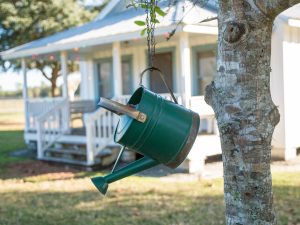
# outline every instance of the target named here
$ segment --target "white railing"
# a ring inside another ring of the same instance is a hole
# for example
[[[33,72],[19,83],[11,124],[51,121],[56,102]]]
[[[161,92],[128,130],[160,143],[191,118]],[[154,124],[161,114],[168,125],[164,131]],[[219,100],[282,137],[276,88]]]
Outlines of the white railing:
[[[113,137],[119,118],[117,115],[102,108],[100,108],[93,113],[85,114],[84,119],[86,128],[87,148],[87,163],[90,165],[94,164],[95,156],[109,144],[113,143]],[[131,96],[129,95],[123,95],[118,97],[113,98],[113,100],[117,101],[126,105]],[[181,96],[176,94],[175,97],[181,105],[182,101]],[[159,94],[169,100],[171,100],[170,94]]]
[[[69,132],[69,102],[66,98],[52,105],[52,108],[49,109],[41,115],[37,117],[36,121],[37,135],[37,145],[38,153],[37,155],[40,160],[44,157],[44,151],[51,147],[58,138],[65,133]]]
[[[87,164],[90,165],[94,164],[95,156],[109,144],[112,142],[113,138],[114,131],[117,125],[118,120],[118,116],[115,114],[102,108],[100,108],[93,113],[87,114],[86,113],[84,119],[86,128],[87,148]]]
[[[25,103],[26,105],[26,124],[27,124],[26,131],[36,131],[37,127],[37,118],[47,112],[51,109],[52,109],[54,105],[55,105],[63,100],[63,98],[59,97],[57,98],[43,98],[27,99]]]

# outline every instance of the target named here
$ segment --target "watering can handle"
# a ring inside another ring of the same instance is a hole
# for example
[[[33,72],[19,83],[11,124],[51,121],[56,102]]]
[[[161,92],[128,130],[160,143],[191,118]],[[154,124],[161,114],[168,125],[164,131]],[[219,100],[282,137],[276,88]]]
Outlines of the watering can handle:
[[[171,89],[166,82],[166,79],[165,81],[164,75],[161,70],[155,67],[148,67],[150,68],[146,68],[141,74],[140,80],[140,84],[138,85],[142,86],[142,81],[144,73],[148,71],[158,71],[161,78],[164,84],[168,90],[173,100],[177,105],[178,103],[178,102],[174,95],[173,91]]]
[[[98,105],[110,111],[119,115],[123,115],[125,114],[130,117],[137,120],[138,121],[143,123],[146,121],[147,117],[147,115],[137,110],[130,106],[121,104],[115,101],[111,100],[101,97],[99,102]]]

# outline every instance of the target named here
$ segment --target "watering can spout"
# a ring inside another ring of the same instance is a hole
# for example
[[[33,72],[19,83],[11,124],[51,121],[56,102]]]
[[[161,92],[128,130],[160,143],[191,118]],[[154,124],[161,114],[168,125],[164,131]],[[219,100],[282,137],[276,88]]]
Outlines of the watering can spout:
[[[102,194],[105,195],[107,191],[108,187],[108,184],[137,173],[153,167],[160,164],[159,162],[155,160],[145,156],[144,157],[134,162],[133,162],[126,166],[106,176],[102,177],[95,177],[91,179],[93,183]]]
[[[95,177],[91,179],[93,183],[100,192],[104,195],[106,194],[108,188],[108,184],[104,177]]]

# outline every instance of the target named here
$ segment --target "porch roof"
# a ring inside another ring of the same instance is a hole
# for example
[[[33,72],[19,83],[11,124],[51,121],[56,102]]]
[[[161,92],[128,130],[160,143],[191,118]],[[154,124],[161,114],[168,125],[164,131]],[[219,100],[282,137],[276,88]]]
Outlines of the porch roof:
[[[142,28],[136,25],[133,21],[140,20],[145,20],[145,10],[132,8],[107,14],[103,19],[97,19],[84,25],[60,32],[55,34],[11,49],[1,53],[2,58],[5,60],[27,57],[38,54],[45,54],[53,52],[68,50],[75,48],[81,48],[98,45],[108,44],[117,41],[123,41],[141,38],[140,33]],[[161,35],[174,29],[179,20],[181,25],[177,27],[177,31],[187,31],[183,29],[183,25],[194,25],[205,19],[216,16],[216,9],[211,5],[207,5],[204,9],[199,5],[194,5],[194,3],[190,1],[184,1],[182,0],[169,7],[167,1],[161,1],[161,8],[168,12],[166,16],[158,19],[161,23],[157,24],[156,35]],[[216,21],[211,21],[201,25],[202,26],[216,27]]]

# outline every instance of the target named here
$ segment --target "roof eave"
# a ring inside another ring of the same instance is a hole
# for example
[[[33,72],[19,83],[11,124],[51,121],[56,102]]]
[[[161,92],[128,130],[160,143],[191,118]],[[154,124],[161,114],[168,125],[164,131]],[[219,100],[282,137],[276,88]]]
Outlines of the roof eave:
[[[3,60],[10,60],[14,59],[30,57],[33,55],[39,55],[57,52],[70,50],[74,48],[83,48],[98,45],[103,45],[112,43],[118,41],[123,41],[141,38],[140,31],[136,31],[134,32],[126,33],[113,35],[97,38],[89,39],[87,40],[68,43],[62,43],[50,45],[42,47],[24,50],[16,52],[13,52],[13,49],[2,52],[0,54]],[[175,29],[176,25],[174,24],[169,26],[156,28],[155,35],[162,35]],[[183,31],[183,26],[181,25],[176,28],[177,32]]]

